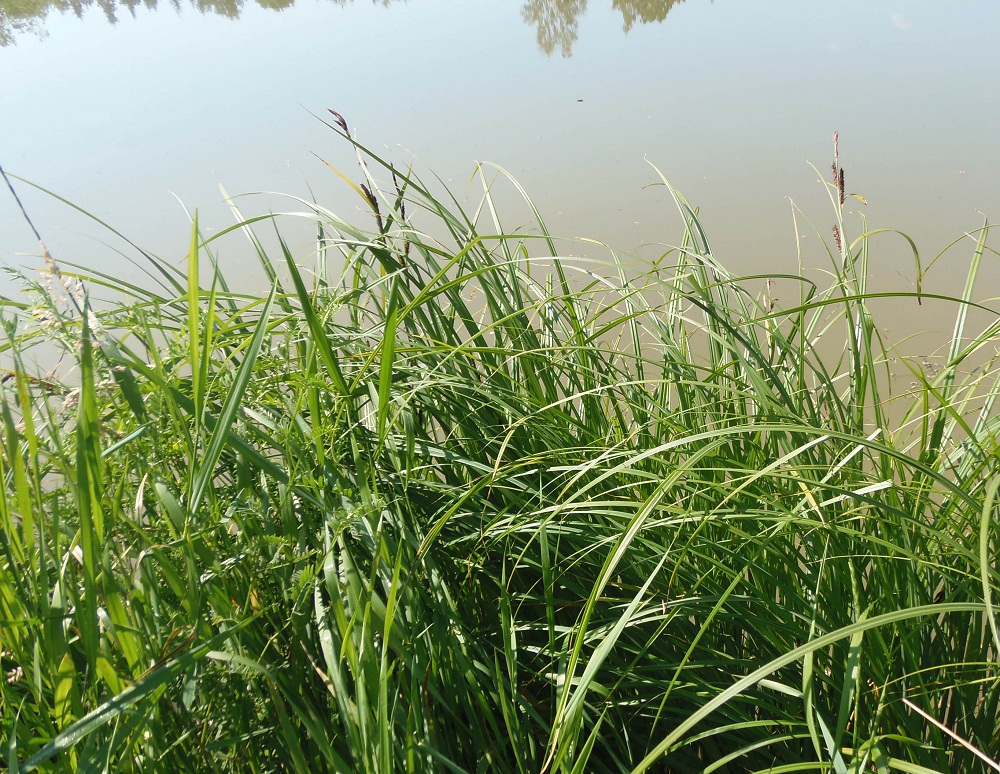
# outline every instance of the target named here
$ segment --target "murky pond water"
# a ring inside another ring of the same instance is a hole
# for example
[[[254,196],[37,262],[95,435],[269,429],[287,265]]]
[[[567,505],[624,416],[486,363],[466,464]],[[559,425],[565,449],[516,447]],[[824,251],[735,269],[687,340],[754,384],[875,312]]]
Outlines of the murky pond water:
[[[360,206],[353,194],[316,156],[352,170],[350,150],[312,115],[341,111],[364,142],[402,163],[433,170],[463,193],[476,160],[496,161],[525,185],[557,234],[590,236],[641,255],[644,243],[677,241],[680,223],[648,159],[700,207],[717,256],[737,274],[796,270],[796,237],[790,201],[805,211],[825,239],[833,219],[811,161],[824,175],[831,160],[830,135],[839,129],[848,189],[864,195],[869,225],[898,228],[914,237],[928,261],[951,240],[982,224],[982,212],[1000,219],[1000,63],[994,40],[1000,28],[1000,3],[989,0],[809,3],[798,0],[635,0],[526,0],[522,4],[438,0],[382,3],[278,0],[119,4],[0,1],[0,165],[78,204],[164,257],[182,260],[188,232],[186,208],[197,208],[209,231],[231,222],[219,191],[280,191],[315,197],[350,216]],[[25,204],[56,257],[125,272],[124,263],[100,243],[113,238],[65,206],[21,184]],[[7,266],[38,266],[35,240],[6,190],[0,190],[0,256]],[[879,236],[878,287],[912,290],[915,271],[904,242]],[[972,245],[940,260],[926,282],[954,289]],[[817,233],[802,219],[798,227],[806,263],[825,265]],[[947,323],[914,312],[901,326],[939,328]],[[248,210],[283,206],[263,199]]]

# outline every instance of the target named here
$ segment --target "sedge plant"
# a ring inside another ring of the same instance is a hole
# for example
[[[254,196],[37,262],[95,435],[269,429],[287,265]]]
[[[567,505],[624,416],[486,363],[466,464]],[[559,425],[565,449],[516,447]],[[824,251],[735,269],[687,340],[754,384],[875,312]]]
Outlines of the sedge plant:
[[[234,215],[261,267],[260,294],[231,290],[215,258],[220,235],[206,237],[193,219],[185,270],[132,246],[151,278],[144,284],[49,259],[41,280],[24,278],[28,300],[5,304],[0,517],[0,736],[8,771],[419,772],[940,772],[1000,769],[997,597],[998,386],[996,310],[977,298],[977,275],[990,259],[987,224],[975,232],[965,292],[951,299],[926,290],[874,294],[865,285],[875,243],[866,223],[852,239],[839,158],[827,187],[836,221],[827,288],[800,276],[769,278],[796,287],[796,302],[784,307],[751,292],[762,280],[731,276],[713,252],[695,209],[661,177],[684,222],[681,242],[638,269],[609,250],[605,259],[569,258],[525,194],[535,229],[507,229],[493,187],[514,182],[499,168],[479,167],[484,194],[473,208],[363,148],[337,113],[330,126],[357,150],[362,178],[340,171],[373,217],[353,224],[311,201],[298,201],[318,228],[316,254],[297,257],[275,231],[275,217]],[[915,388],[887,376],[893,350],[880,338],[870,307],[882,295],[954,304],[957,321],[945,364],[934,374],[910,363]],[[43,375],[31,364],[46,357],[74,365],[64,378]],[[989,319],[982,330],[969,329],[970,309]]]

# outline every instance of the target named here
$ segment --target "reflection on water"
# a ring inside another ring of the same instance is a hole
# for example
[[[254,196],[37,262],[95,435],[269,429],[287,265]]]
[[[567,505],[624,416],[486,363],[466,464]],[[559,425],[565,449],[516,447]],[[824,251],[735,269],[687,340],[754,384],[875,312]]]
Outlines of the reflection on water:
[[[156,9],[160,3],[156,0],[0,0],[0,46],[14,44],[16,33],[32,33],[44,35],[43,21],[50,12],[71,12],[79,17],[91,7],[100,8],[109,22],[115,24],[121,14],[134,14],[138,8]],[[578,21],[587,9],[587,0],[526,0],[522,8],[522,17],[528,24],[536,26],[539,47],[549,56],[558,49],[563,57],[571,56],[578,34]],[[623,29],[626,33],[637,23],[662,22],[675,4],[684,0],[612,0],[612,7],[622,14]],[[187,0],[190,6],[202,13],[212,13],[233,19],[238,18],[247,0]],[[278,10],[292,6],[295,0],[253,0],[258,6]],[[179,11],[182,6],[181,0],[166,0],[162,4]],[[348,0],[328,0],[338,5],[345,5]],[[393,0],[376,0],[387,7]]]
[[[44,30],[41,23],[50,12],[71,12],[80,18],[86,10],[94,7],[100,8],[108,22],[115,24],[122,13],[133,15],[138,8],[156,9],[159,4],[156,0],[0,0],[0,46],[10,45],[15,42],[15,34],[19,32],[31,32],[44,36]],[[234,19],[238,17],[247,0],[188,0],[190,6],[203,13],[212,13]],[[265,8],[280,9],[293,5],[295,0],[254,0],[258,5]],[[182,6],[180,0],[168,0],[162,4],[179,11]],[[342,6],[347,0],[331,0]]]
[[[578,19],[587,9],[587,0],[527,0],[522,9],[522,16],[526,22],[537,27],[537,38],[539,46],[546,54],[551,54],[558,48],[564,57],[571,56],[573,45],[577,39]],[[624,31],[628,32],[635,23],[662,22],[675,4],[684,0],[613,0],[612,7],[622,14]]]

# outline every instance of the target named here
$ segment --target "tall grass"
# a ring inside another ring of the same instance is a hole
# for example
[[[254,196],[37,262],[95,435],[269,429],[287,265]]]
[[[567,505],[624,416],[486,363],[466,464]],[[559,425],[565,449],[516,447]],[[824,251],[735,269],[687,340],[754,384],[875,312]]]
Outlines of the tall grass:
[[[978,229],[964,297],[951,299],[958,319],[946,364],[932,376],[910,363],[917,386],[904,393],[886,375],[889,356],[870,314],[868,232],[851,240],[838,161],[828,188],[837,225],[827,289],[795,275],[799,299],[784,309],[752,291],[762,280],[732,277],[714,256],[693,208],[668,185],[686,225],[681,244],[639,271],[611,254],[605,262],[564,259],[537,212],[535,236],[506,230],[491,193],[507,176],[481,168],[485,194],[472,213],[356,145],[338,115],[335,130],[357,146],[364,180],[354,186],[376,225],[357,226],[305,201],[320,230],[316,257],[294,257],[268,219],[236,217],[260,260],[262,294],[232,292],[214,260],[215,241],[193,224],[186,272],[141,252],[157,280],[148,287],[53,261],[25,304],[7,304],[3,417],[0,602],[4,755],[10,771],[371,771],[525,772],[762,771],[984,771],[1000,756],[997,591],[997,317],[982,331],[968,330],[981,265],[996,257]],[[39,345],[76,367],[64,381],[42,378],[28,367]]]

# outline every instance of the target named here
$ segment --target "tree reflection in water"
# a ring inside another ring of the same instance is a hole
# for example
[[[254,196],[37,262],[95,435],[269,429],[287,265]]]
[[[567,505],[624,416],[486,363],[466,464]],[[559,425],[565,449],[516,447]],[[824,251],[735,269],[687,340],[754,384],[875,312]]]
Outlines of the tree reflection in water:
[[[572,48],[578,37],[578,20],[587,9],[587,0],[527,0],[522,8],[522,16],[527,23],[536,26],[538,46],[549,56],[558,48],[564,57],[572,56]],[[612,7],[621,13],[623,21],[623,29],[626,33],[637,23],[662,22],[675,4],[684,0],[612,0]]]
[[[536,26],[538,46],[547,54],[551,54],[558,47],[564,57],[571,56],[573,45],[577,39],[578,18],[585,12],[588,0],[527,0],[522,9],[522,16],[527,23]]]
[[[71,12],[79,17],[90,7],[100,7],[109,23],[115,24],[122,13],[134,15],[137,9],[144,8],[155,9],[160,3],[156,0],[0,0],[0,46],[13,44],[17,33],[45,34],[41,23],[50,12]],[[536,27],[538,45],[549,56],[558,49],[563,57],[570,57],[578,35],[578,20],[586,12],[587,0],[526,0],[522,8],[522,16],[525,22]],[[637,23],[662,22],[675,4],[684,0],[612,0],[612,7],[622,14],[623,29],[626,33]],[[178,0],[165,0],[162,4],[178,10],[187,4],[203,13],[211,13],[235,19],[249,0],[187,0],[186,4]],[[295,0],[253,0],[258,6],[278,10],[293,5]],[[374,0],[387,7],[393,0]],[[338,5],[345,5],[348,0],[329,0]]]

